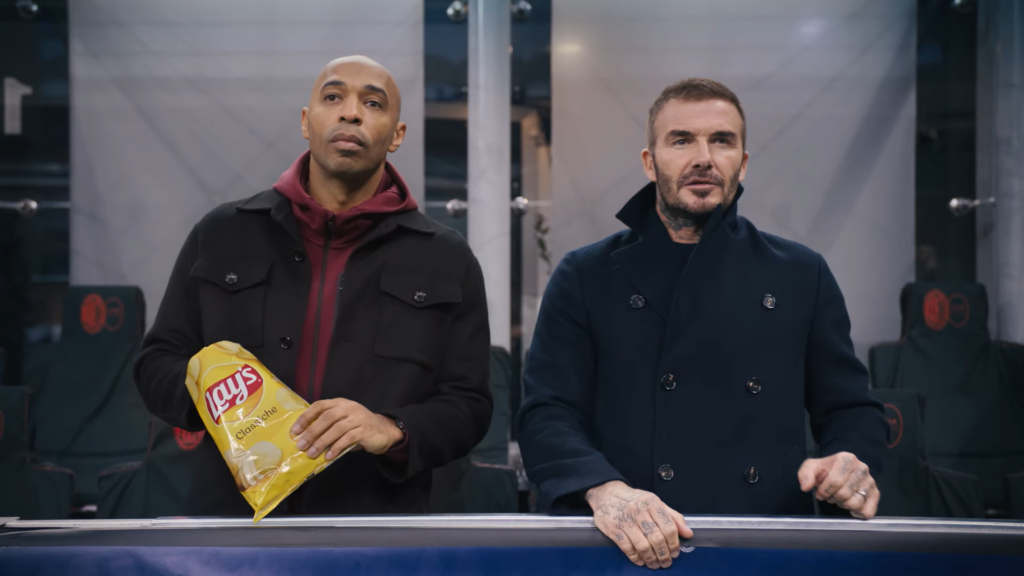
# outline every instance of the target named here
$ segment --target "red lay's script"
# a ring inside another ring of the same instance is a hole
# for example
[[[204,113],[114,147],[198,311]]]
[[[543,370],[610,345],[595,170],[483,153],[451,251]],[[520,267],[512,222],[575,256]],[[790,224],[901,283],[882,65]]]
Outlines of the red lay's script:
[[[236,407],[245,405],[247,400],[253,397],[256,401],[251,403],[238,414],[229,419],[235,421],[240,420],[248,416],[259,403],[259,399],[262,395],[263,379],[259,372],[249,364],[240,366],[234,374],[218,381],[207,389],[205,396],[207,408],[211,417],[216,424],[220,424],[224,413]]]

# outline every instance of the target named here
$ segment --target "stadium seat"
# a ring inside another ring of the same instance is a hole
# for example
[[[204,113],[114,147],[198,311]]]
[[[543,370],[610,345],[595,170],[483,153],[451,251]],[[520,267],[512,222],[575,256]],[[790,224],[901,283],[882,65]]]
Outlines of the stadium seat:
[[[967,473],[980,478],[984,503],[990,515],[1009,515],[1007,475],[1024,471],[1024,347],[992,340],[987,329],[987,300],[984,287],[976,283],[913,283],[906,286],[901,293],[902,337],[898,342],[874,346],[868,355],[872,381],[876,388],[915,390],[927,398],[929,415],[923,426],[930,464],[939,468]],[[950,472],[937,481],[956,481],[957,474]]]
[[[139,350],[145,318],[143,295],[137,287],[76,286],[69,289],[65,298],[62,337],[47,354],[51,364],[45,378],[37,386],[34,410],[35,428],[34,461],[49,462],[74,471],[76,480],[73,506],[81,511],[96,503],[98,496],[97,476],[100,471],[120,463],[143,460],[147,445],[150,418],[132,380],[132,364]]]
[[[494,404],[490,428],[482,441],[465,457],[434,471],[430,508],[431,513],[512,513],[518,511],[518,483],[515,471],[509,464],[509,442],[511,419],[510,392],[512,383],[510,354],[502,348],[492,346],[490,357],[490,387]]]
[[[71,514],[71,502],[74,486],[74,476],[71,471],[47,462],[32,464],[30,457],[30,392],[26,387],[0,386],[0,516],[12,516],[27,519],[65,519]]]
[[[203,431],[189,432],[173,427],[154,417],[150,425],[150,440],[144,460],[119,464],[101,472],[98,479],[99,495],[96,518],[144,518],[196,515],[213,509],[224,515],[250,515],[252,510],[234,489],[232,481],[219,476],[229,476],[229,472],[212,438]],[[229,493],[219,493],[218,488],[229,487]]]
[[[929,461],[925,440],[924,428],[926,401],[920,393],[910,390],[874,390],[874,395],[884,406],[890,431],[883,471],[875,478],[882,495],[877,514],[885,516],[941,517],[974,518],[983,517],[984,511],[978,478],[969,474],[933,468]]]

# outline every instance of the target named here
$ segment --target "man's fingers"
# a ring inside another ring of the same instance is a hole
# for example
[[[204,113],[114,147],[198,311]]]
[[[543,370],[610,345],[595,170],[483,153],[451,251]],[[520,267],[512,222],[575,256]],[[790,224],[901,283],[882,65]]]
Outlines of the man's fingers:
[[[361,440],[361,433],[362,429],[358,428],[354,428],[343,435],[331,445],[325,455],[325,460],[331,460],[351,449]]]
[[[631,527],[626,529],[626,534],[635,549],[646,566],[650,568],[655,569],[660,567],[660,563],[650,542],[637,523]]]
[[[851,508],[851,514],[855,517],[861,519],[871,519],[876,515],[878,506],[880,499],[880,492],[872,479],[870,486],[864,490],[868,495],[864,500],[863,504],[855,508]],[[859,493],[855,498],[860,498]]]
[[[872,519],[877,513],[881,495],[877,486],[874,486],[869,494],[866,505],[861,510],[861,514],[866,519]]]
[[[693,537],[693,530],[689,528],[683,515],[673,510],[671,511],[671,515],[675,523],[678,530],[678,534],[683,538],[688,539]]]
[[[816,496],[819,500],[827,500],[832,499],[839,490],[849,481],[849,477],[853,471],[853,465],[852,456],[848,456],[843,458],[839,458],[832,461],[829,471],[823,482],[819,484]]]
[[[303,433],[296,440],[296,447],[300,450],[311,450],[315,444],[321,450],[337,438],[333,438],[326,444],[321,443],[317,445],[318,440],[326,433],[337,423],[345,419],[346,415],[342,409],[335,407],[322,412],[317,419],[310,423]]]
[[[644,566],[645,562],[633,545],[631,539],[622,531],[614,528],[612,535],[608,535],[619,547],[624,552],[631,562],[638,566]]]
[[[292,435],[297,435],[301,433],[329,407],[328,403],[324,401],[316,401],[300,414],[290,431]]]
[[[638,566],[643,566],[645,563],[634,547],[629,537],[615,523],[595,518],[595,524],[602,533],[616,544],[629,560]]]
[[[655,520],[649,513],[642,513],[638,523],[642,532],[643,532],[651,546],[658,564],[662,568],[668,568],[671,564],[671,550],[667,539],[659,524]]]
[[[351,431],[358,429],[349,419],[342,419],[335,422],[331,425],[318,437],[308,447],[306,451],[309,457],[314,458],[326,450],[332,447],[338,440]],[[317,424],[315,421],[308,432],[303,435],[304,437],[311,433],[313,429]]]
[[[798,478],[802,492],[807,492],[814,488],[818,482],[817,474],[821,463],[821,459],[806,459],[798,471]]]
[[[848,509],[858,508],[863,505],[866,499],[856,491],[871,485],[867,481],[870,477],[867,466],[863,464],[859,464],[849,476],[844,484],[833,494],[832,499],[841,506]]]
[[[679,532],[675,522],[669,513],[669,508],[663,503],[659,503],[651,514],[655,519],[666,540],[668,547],[668,552],[673,559],[679,556]]]

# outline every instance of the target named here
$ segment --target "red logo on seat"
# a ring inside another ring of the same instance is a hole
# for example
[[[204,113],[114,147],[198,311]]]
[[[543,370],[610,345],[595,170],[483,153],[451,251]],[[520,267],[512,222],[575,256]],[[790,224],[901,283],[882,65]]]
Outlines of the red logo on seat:
[[[926,293],[924,300],[923,311],[924,318],[927,326],[933,330],[938,331],[943,330],[950,320],[950,302],[945,293],[938,289],[933,289]]]
[[[955,327],[960,328],[964,327],[969,320],[970,310],[969,302],[965,296],[959,293],[955,293],[949,297],[949,324]]]
[[[884,404],[886,420],[891,430],[891,442],[886,446],[891,449],[895,448],[901,440],[903,432],[903,418],[899,409],[893,404],[888,403]]]
[[[94,335],[102,331],[106,324],[107,316],[106,304],[100,295],[94,293],[86,295],[82,302],[80,309],[80,318],[83,329],[87,334]]]
[[[124,305],[120,299],[116,297],[112,297],[105,300],[106,312],[106,319],[103,326],[110,331],[118,331],[122,326],[124,321],[125,311]]]
[[[109,331],[117,331],[122,327],[125,315],[125,309],[121,300],[115,296],[104,300],[99,294],[93,293],[84,296],[80,309],[80,318],[83,329],[87,334],[94,335],[98,334],[105,329]]]
[[[175,427],[173,429],[175,441],[180,448],[185,451],[191,451],[200,445],[205,435],[205,431],[191,432]]]

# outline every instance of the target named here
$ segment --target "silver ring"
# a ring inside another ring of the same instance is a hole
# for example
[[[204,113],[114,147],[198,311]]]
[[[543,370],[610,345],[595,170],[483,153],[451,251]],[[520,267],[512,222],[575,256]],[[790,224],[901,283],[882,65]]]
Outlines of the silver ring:
[[[867,492],[866,492],[863,490],[857,490],[856,493],[860,495],[866,500],[868,496]]]

